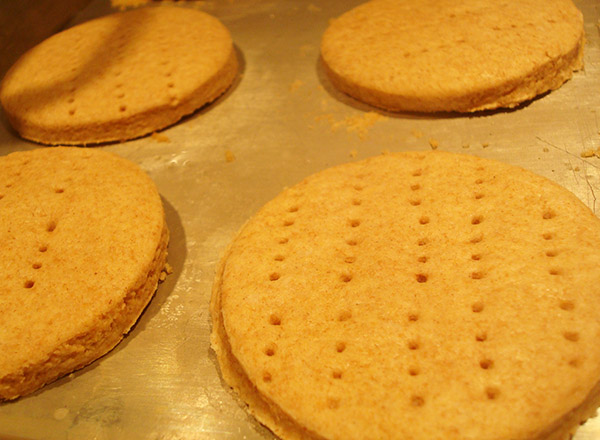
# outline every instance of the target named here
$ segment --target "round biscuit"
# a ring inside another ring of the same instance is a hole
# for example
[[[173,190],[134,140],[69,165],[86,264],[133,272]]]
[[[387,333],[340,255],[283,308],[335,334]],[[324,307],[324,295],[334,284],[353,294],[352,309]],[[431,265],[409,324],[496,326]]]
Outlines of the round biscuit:
[[[153,295],[166,260],[168,236],[161,199],[153,182],[136,164],[108,152],[70,147],[55,147],[13,153],[0,158],[0,351],[0,400],[12,399],[30,393],[61,376],[90,363],[113,348],[134,324]]]
[[[24,54],[6,74],[0,87],[0,100],[11,124],[22,137],[45,144],[88,144],[133,139],[171,125],[220,96],[232,83],[237,73],[238,64],[230,33],[218,19],[200,11],[183,7],[161,6],[142,8],[94,19],[54,35]]]
[[[560,86],[583,66],[584,29],[582,15],[570,0],[525,0],[516,2],[489,0],[468,0],[459,2],[451,0],[372,0],[353,9],[331,22],[322,39],[321,50],[323,64],[334,86],[350,96],[374,106],[393,111],[437,112],[442,111],[470,112],[502,107],[510,108]]]
[[[248,404],[250,412],[283,439],[393,439],[564,440],[600,406],[600,249],[600,220],[574,195],[552,182],[520,168],[477,157],[440,152],[407,152],[385,155],[328,169],[309,177],[277,196],[244,225],[224,255],[215,280],[211,308],[213,323],[212,341],[224,378]]]

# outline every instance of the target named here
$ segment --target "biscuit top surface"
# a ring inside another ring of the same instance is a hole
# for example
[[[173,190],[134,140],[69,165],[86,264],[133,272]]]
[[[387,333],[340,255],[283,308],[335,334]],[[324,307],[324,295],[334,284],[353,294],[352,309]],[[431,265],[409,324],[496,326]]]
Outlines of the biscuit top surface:
[[[72,148],[49,148],[11,154],[0,158],[0,301],[0,377],[20,366],[39,363],[53,348],[93,329],[97,319],[114,319],[103,314],[118,308],[131,288],[147,277],[160,240],[164,222],[162,203],[153,182],[138,166],[129,161],[103,151]]]
[[[466,91],[483,93],[505,86],[509,89],[519,86],[519,82],[537,75],[538,70],[554,60],[559,60],[579,45],[583,37],[583,20],[581,14],[570,0],[528,0],[520,1],[470,0],[457,2],[452,0],[374,0],[358,6],[332,21],[323,38],[321,48],[323,57],[329,67],[348,81],[384,93],[397,94],[404,98],[446,99],[462,95]]]
[[[600,220],[570,192],[525,170],[472,156],[433,152],[391,154],[333,168],[309,177],[271,201],[243,227],[225,257],[220,283],[221,315],[232,353],[260,394],[311,433],[330,439],[388,438],[411,439],[539,439],[560,424],[563,417],[597,391],[600,374],[600,249]]]
[[[54,35],[41,43],[22,56],[9,71],[3,80],[0,95],[3,104],[9,113],[14,112],[42,127],[73,125],[83,126],[121,120],[132,115],[143,115],[155,108],[175,106],[193,94],[221,69],[232,55],[233,47],[230,33],[219,20],[203,12],[183,7],[162,6],[143,8],[110,15],[89,21]]]

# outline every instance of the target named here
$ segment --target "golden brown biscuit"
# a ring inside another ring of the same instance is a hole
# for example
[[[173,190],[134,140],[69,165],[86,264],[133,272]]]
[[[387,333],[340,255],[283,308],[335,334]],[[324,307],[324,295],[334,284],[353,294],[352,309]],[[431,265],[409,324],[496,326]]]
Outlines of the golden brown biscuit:
[[[477,157],[438,152],[410,152],[386,155],[325,170],[284,191],[249,220],[230,245],[217,272],[211,307],[213,323],[212,341],[224,378],[241,396],[258,419],[283,439],[391,439],[564,440],[600,405],[600,300],[600,220],[570,192],[543,178],[522,169]]]
[[[52,36],[23,55],[4,77],[0,91],[0,100],[12,125],[24,138],[47,144],[85,144],[132,139],[173,124],[186,115],[214,100],[230,86],[237,72],[238,65],[230,34],[219,20],[202,12],[184,7],[162,6],[145,8],[110,15],[84,23]]]
[[[425,112],[448,111],[468,112],[503,107],[514,107],[547,91],[556,89],[583,66],[584,29],[582,15],[570,0],[531,0],[502,2],[494,0],[424,0],[372,0],[351,10],[332,22],[323,36],[321,50],[324,66],[334,86],[351,96],[366,103],[392,111],[412,111]]]
[[[8,154],[0,159],[0,306],[0,400],[11,399],[30,393],[61,376],[86,365],[112,349],[136,321],[156,290],[158,278],[166,262],[168,235],[161,199],[152,181],[136,164],[107,152],[63,147]]]

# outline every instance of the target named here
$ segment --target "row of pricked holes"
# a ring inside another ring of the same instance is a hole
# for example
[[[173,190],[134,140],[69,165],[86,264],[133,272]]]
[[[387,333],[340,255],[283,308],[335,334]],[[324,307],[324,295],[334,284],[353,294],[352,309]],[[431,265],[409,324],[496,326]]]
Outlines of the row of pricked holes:
[[[57,226],[57,220],[50,220],[46,225],[46,232],[50,233],[54,232]],[[24,283],[24,288],[29,289],[33,288],[35,284],[35,279],[27,279]],[[38,251],[41,253],[44,253],[48,251],[49,247],[46,243],[38,247]],[[32,264],[32,269],[37,270],[42,267],[42,263],[39,261],[37,261]],[[58,187],[54,189],[55,194],[60,194],[64,193],[64,188]]]
[[[293,226],[295,222],[295,218],[290,217],[283,221],[282,226],[286,228]],[[276,281],[280,279],[281,275],[280,271],[275,271],[270,273],[269,278],[270,281]],[[282,262],[286,259],[284,253],[278,253],[273,256],[273,260],[277,262]],[[287,210],[287,212],[292,215],[298,212],[300,208],[298,205],[292,205]],[[281,245],[287,245],[290,239],[286,237],[282,237],[277,240],[277,243]]]
[[[578,342],[580,337],[579,333],[574,331],[564,331],[562,334],[565,340],[572,342]],[[563,311],[573,311],[575,306],[573,301],[567,300],[562,300],[559,306]],[[550,209],[543,212],[543,220],[549,220],[555,218],[557,213]],[[551,232],[542,233],[542,237],[546,242],[555,239],[555,234]],[[562,269],[555,267],[551,267],[548,271],[550,275],[562,275]],[[558,256],[559,252],[553,249],[545,251],[545,255],[550,258]],[[569,361],[569,365],[574,367],[578,366],[578,362],[575,358]]]
[[[264,347],[264,355],[271,357],[276,354],[277,346],[273,342]],[[279,315],[273,313],[269,317],[269,324],[275,326],[281,326],[281,319]],[[279,271],[270,272],[269,279],[271,281],[276,281],[280,279],[281,275]],[[274,255],[272,259],[276,262],[283,262],[286,258],[283,252]],[[290,218],[283,221],[282,226],[286,228],[294,225],[296,219]],[[270,372],[266,371],[263,374],[263,380],[266,384],[272,381],[272,376]],[[298,212],[300,208],[298,205],[292,205],[286,210],[290,214],[294,214]],[[280,245],[287,245],[289,242],[289,238],[284,236],[277,239],[277,243]]]

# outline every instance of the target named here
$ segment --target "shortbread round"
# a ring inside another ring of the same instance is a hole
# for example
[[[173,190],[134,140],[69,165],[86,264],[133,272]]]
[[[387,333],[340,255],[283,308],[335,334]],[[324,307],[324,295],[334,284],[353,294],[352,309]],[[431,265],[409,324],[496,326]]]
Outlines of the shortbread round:
[[[478,157],[438,152],[405,152],[377,157],[325,170],[284,191],[248,221],[231,244],[218,269],[211,307],[213,323],[212,341],[224,378],[248,404],[250,412],[283,439],[382,439],[565,440],[598,408],[600,387],[600,220],[571,193],[548,180],[519,168]]]
[[[510,108],[559,87],[583,66],[584,29],[582,15],[570,0],[525,0],[521,1],[471,0],[460,1],[448,0],[372,0],[349,11],[333,21],[323,36],[321,48],[323,64],[334,86],[350,96],[374,106],[393,111],[437,112],[442,111],[470,112],[501,107]]]
[[[144,8],[110,15],[84,23],[54,35],[24,54],[5,76],[0,89],[0,100],[12,125],[22,137],[45,144],[88,144],[132,139],[169,126],[220,96],[232,83],[237,73],[238,63],[229,31],[219,20],[201,11],[174,6]]]
[[[166,262],[168,235],[161,199],[153,182],[136,164],[104,151],[62,147],[16,152],[0,158],[0,354],[0,400],[12,399],[30,393],[61,376],[86,365],[112,349],[136,321],[156,290],[158,278]]]

